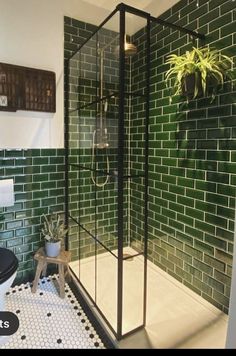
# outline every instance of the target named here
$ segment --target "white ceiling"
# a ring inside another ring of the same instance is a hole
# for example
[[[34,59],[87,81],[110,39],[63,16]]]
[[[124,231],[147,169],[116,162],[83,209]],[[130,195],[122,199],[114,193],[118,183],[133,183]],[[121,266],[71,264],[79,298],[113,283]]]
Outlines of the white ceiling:
[[[66,15],[76,18],[82,21],[98,25],[115,9],[118,4],[122,2],[126,4],[150,13],[153,16],[158,17],[164,12],[175,4],[181,0],[114,0],[65,0],[67,4],[73,3],[73,9],[77,8],[76,13],[70,13],[68,5],[68,11]],[[126,30],[127,34],[132,34],[145,25],[144,19],[128,14],[127,13]],[[118,29],[118,18],[114,19],[105,25],[108,28],[117,31]]]

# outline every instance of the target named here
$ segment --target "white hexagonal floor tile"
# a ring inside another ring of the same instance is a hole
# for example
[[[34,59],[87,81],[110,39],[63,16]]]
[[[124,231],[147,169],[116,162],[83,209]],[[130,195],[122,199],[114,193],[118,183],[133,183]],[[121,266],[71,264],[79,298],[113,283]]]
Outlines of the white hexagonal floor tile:
[[[30,283],[23,284],[14,287],[10,289],[6,296],[6,310],[13,312],[18,316],[20,324],[18,331],[12,335],[7,343],[0,347],[0,349],[104,349],[106,348],[100,337],[96,332],[90,321],[67,283],[65,287],[66,293],[65,299],[61,299],[58,295],[58,290],[54,283],[59,277],[55,275],[41,279],[35,294],[31,294],[31,287]]]

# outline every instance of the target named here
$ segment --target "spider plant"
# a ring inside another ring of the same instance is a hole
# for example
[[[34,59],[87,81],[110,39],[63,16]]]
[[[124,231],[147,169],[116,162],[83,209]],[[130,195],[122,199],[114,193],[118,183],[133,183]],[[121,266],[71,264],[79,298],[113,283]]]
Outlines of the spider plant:
[[[166,63],[170,64],[170,68],[166,73],[165,78],[167,83],[174,78],[174,95],[182,95],[188,91],[186,81],[192,74],[194,81],[194,89],[192,94],[192,98],[196,98],[201,94],[207,97],[209,87],[213,87],[211,92],[212,100],[214,100],[218,86],[223,85],[225,78],[233,78],[230,70],[234,62],[227,56],[222,54],[219,50],[206,47],[199,48],[193,47],[192,51],[188,51],[184,54],[179,56],[175,54],[172,54],[167,57]]]

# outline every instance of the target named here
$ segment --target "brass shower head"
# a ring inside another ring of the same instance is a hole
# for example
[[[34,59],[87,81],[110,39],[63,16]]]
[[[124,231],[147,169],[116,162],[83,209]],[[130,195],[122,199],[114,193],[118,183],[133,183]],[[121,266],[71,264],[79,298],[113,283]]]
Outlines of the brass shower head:
[[[135,55],[137,52],[137,48],[134,44],[126,42],[125,43],[125,57],[129,57]]]

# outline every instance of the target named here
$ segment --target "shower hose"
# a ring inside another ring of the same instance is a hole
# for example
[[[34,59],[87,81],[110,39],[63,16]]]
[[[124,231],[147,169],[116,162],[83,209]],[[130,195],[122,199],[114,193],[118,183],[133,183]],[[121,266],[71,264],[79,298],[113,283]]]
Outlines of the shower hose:
[[[94,177],[93,174],[94,173],[93,170],[91,170],[91,178],[93,183],[98,187],[103,187],[108,183],[109,175],[110,174],[107,174],[106,179],[103,183],[98,183]],[[93,133],[92,148],[92,162],[91,164],[93,169],[95,158],[95,141],[96,131],[95,129]],[[110,168],[109,167],[109,158],[107,154],[106,155],[106,172],[108,173]],[[96,162],[96,172],[98,169],[98,162]]]

